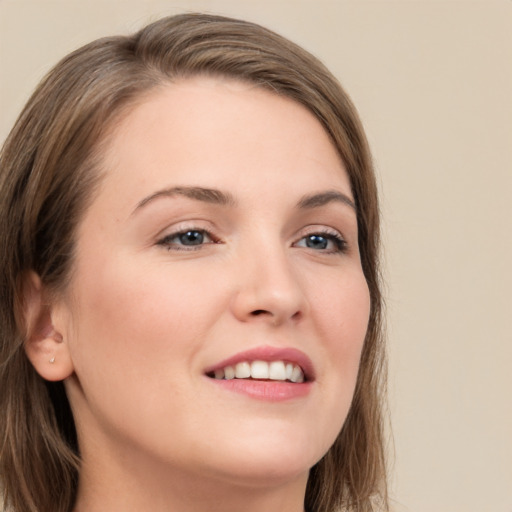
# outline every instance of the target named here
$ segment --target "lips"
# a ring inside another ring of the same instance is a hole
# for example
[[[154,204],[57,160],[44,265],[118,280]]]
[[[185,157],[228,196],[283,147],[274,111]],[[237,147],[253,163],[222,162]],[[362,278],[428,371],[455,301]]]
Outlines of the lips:
[[[213,378],[220,380],[242,379],[263,380],[286,381],[297,383],[304,382],[305,378],[301,367],[290,362],[280,361],[272,361],[270,362],[257,360],[252,362],[248,361],[239,362],[234,366],[229,365],[213,372]]]
[[[239,353],[206,369],[205,373],[208,377],[218,380],[230,380],[234,379],[257,380],[296,383],[310,382],[314,379],[313,366],[309,358],[302,352],[296,349],[288,348],[276,348],[268,346],[265,346]]]

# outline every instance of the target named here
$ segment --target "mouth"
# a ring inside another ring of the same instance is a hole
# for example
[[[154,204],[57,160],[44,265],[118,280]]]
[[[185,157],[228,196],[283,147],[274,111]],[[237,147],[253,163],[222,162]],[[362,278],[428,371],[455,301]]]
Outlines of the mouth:
[[[299,350],[291,348],[277,348],[269,346],[262,346],[239,353],[206,369],[205,374],[209,378],[217,380],[241,380],[264,381],[273,381],[277,383],[287,383],[300,384],[314,381],[313,365],[309,357]]]
[[[227,380],[236,379],[253,380],[276,381],[296,383],[302,383],[306,380],[304,371],[299,365],[292,362],[281,360],[266,361],[262,360],[245,360],[232,365],[225,366],[206,373],[208,377],[218,380]]]

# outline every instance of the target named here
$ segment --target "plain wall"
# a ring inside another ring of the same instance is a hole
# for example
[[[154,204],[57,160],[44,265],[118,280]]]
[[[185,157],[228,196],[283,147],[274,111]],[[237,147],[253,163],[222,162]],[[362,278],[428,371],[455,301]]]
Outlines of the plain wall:
[[[165,1],[0,0],[0,142],[5,138],[24,102],[46,70],[67,52],[99,36],[130,32],[164,14],[202,10],[244,18],[264,24],[301,44],[321,58],[337,76],[358,106],[373,149],[381,192],[384,221],[386,295],[388,315],[390,366],[390,405],[394,439],[395,462],[391,479],[396,512],[512,512],[512,310],[510,296],[512,279],[512,0],[460,1],[195,0]]]

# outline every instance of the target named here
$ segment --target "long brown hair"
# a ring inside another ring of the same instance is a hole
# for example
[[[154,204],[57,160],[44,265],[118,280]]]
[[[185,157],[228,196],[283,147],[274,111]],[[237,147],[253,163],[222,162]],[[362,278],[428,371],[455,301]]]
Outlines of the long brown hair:
[[[62,383],[45,382],[29,363],[23,350],[25,331],[22,315],[21,282],[28,271],[35,271],[46,286],[57,293],[66,287],[72,267],[76,227],[101,177],[98,164],[105,135],[126,110],[156,86],[183,77],[207,74],[246,80],[299,102],[315,114],[330,136],[346,166],[356,203],[362,266],[370,290],[371,312],[353,403],[339,437],[325,456],[311,470],[306,493],[306,509],[317,512],[351,511],[369,512],[376,500],[387,510],[387,501],[382,424],[382,410],[385,366],[381,322],[381,295],[379,285],[379,217],[375,179],[366,138],[354,106],[335,78],[315,57],[275,33],[251,23],[212,15],[190,14],[161,19],[133,35],[105,38],[92,42],[64,58],[39,85],[14,126],[0,154],[0,294],[0,476],[4,497],[4,506],[18,512],[69,512],[74,504],[80,466],[79,450],[73,419]]]

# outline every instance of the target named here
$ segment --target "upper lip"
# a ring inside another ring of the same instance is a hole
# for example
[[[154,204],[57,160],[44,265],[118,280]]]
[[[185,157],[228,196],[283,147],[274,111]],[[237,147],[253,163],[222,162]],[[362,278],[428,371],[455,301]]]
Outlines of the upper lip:
[[[227,358],[205,369],[205,374],[209,374],[228,366],[234,366],[238,363],[246,361],[283,361],[292,363],[300,366],[307,381],[314,381],[314,368],[311,359],[303,352],[294,348],[279,348],[266,345],[240,352]]]

